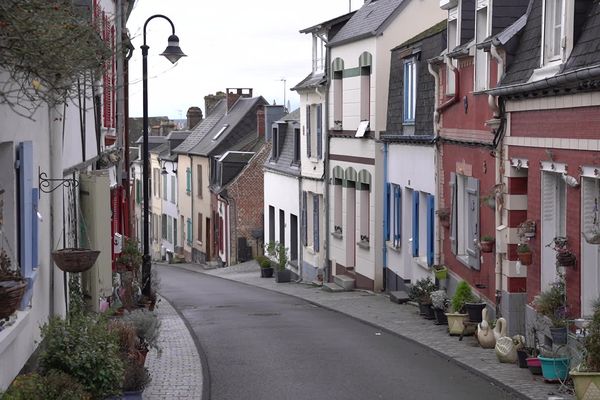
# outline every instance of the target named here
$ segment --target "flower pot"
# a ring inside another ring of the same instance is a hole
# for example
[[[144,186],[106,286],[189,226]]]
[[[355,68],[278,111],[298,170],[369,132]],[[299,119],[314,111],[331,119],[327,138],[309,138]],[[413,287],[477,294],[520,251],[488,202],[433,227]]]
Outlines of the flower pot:
[[[517,253],[518,258],[521,264],[524,265],[531,265],[532,263],[532,253],[530,252],[526,252],[524,253]]]
[[[120,397],[124,400],[143,400],[143,390],[139,390],[141,391],[129,391],[123,392],[122,397]]]
[[[448,324],[448,331],[451,336],[458,336],[462,334],[464,329],[464,323],[463,325],[464,320],[468,318],[468,314],[452,313],[446,313]]]
[[[571,371],[570,374],[573,380],[575,392],[577,400],[600,400],[600,372],[585,372]]]
[[[574,266],[576,263],[576,257],[573,253],[569,252],[558,252],[556,256],[558,264],[562,266]]]
[[[570,359],[568,358],[550,358],[538,356],[538,357],[541,362],[542,370],[542,374],[545,380],[551,382],[559,380],[564,381],[568,376],[569,371]]]
[[[541,363],[540,359],[537,357],[528,357],[530,358],[526,358],[527,367],[531,373],[531,374],[536,375],[540,375],[542,374]]]
[[[429,319],[432,320],[436,318],[435,315],[433,308],[431,304],[427,304],[419,303],[419,314],[425,318],[425,319]]]
[[[469,320],[472,322],[481,322],[482,320],[482,313],[483,309],[488,305],[485,303],[467,303],[469,302],[465,303],[465,309],[468,315]]]
[[[8,317],[14,313],[19,306],[27,288],[27,283],[25,280],[17,279],[6,280],[0,281],[0,319]]]
[[[522,349],[519,349],[518,351],[517,349],[518,363],[519,368],[528,368],[527,360],[528,356],[529,356],[527,351]]]
[[[436,319],[436,325],[446,325],[448,324],[448,320],[446,316],[446,314],[444,310],[437,308],[433,308],[435,317]]]
[[[493,252],[494,241],[481,241],[480,243],[480,247],[481,251],[485,253],[489,253]]]
[[[563,345],[567,344],[568,332],[566,327],[551,327],[549,328],[553,342],[553,344],[559,345]]]
[[[65,248],[52,252],[52,256],[53,260],[58,267],[60,269],[65,272],[76,273],[87,271],[93,266],[100,252],[88,249],[78,248]]]
[[[439,266],[441,267],[434,268],[434,272],[435,278],[439,280],[443,280],[447,279],[448,275],[448,268],[445,266]]]
[[[270,268],[261,268],[261,277],[264,278],[271,278],[273,275],[274,269],[269,267]]]
[[[282,270],[277,270],[275,273],[275,278],[277,283],[286,283],[290,282],[291,278],[291,271],[286,269]]]

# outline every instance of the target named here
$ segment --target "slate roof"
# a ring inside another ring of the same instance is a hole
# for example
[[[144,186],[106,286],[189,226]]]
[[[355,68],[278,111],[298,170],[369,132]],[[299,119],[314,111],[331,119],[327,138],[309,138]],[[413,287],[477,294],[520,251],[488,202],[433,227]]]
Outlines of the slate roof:
[[[251,135],[252,132],[256,132],[256,107],[260,105],[267,105],[268,103],[262,96],[251,98],[240,97],[227,113],[221,117],[203,137],[199,141],[199,142],[188,151],[190,154],[206,156],[210,155],[217,154],[225,149],[230,150],[236,149],[234,146],[249,139],[256,139],[258,135]],[[215,139],[214,139],[217,134],[224,126],[228,127]]]
[[[600,64],[600,2],[595,1],[586,20],[581,33],[565,66],[564,72],[573,71],[582,67]]]
[[[329,42],[329,46],[334,46],[376,35],[383,31],[387,25],[399,11],[400,7],[404,2],[410,0],[368,0],[350,19]]]
[[[210,113],[199,123],[196,126],[186,140],[173,150],[176,153],[187,153],[199,143],[204,137],[226,113],[226,108],[227,104],[226,99],[221,99],[214,107]]]
[[[298,108],[286,115],[276,122],[279,126],[279,141],[280,151],[279,156],[276,160],[272,160],[270,156],[266,161],[264,165],[266,169],[283,173],[287,175],[298,176],[300,175],[300,163],[294,163],[294,129],[300,127],[300,109]]]
[[[317,74],[313,75],[311,72],[310,74],[297,84],[289,90],[294,91],[304,89],[308,89],[323,85],[326,83],[326,79],[324,73]]]

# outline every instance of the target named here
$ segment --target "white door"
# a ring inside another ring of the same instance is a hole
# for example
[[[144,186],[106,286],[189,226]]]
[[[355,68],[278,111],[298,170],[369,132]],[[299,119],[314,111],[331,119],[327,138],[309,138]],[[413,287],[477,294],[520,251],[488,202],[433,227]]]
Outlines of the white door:
[[[591,316],[593,312],[592,307],[592,302],[598,298],[600,287],[600,245],[592,244],[587,243],[582,235],[581,242],[581,308],[582,316]],[[595,226],[600,226],[600,179],[588,178],[582,178],[582,209],[581,222],[582,232],[588,232]]]

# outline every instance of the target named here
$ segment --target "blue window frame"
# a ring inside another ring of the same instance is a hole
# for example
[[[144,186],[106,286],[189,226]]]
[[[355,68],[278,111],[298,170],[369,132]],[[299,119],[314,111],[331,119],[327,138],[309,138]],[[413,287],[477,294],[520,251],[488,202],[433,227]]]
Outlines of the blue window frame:
[[[419,257],[419,200],[420,194],[417,190],[413,192],[412,207],[412,257]]]
[[[430,194],[431,195],[427,195],[427,262],[428,266],[432,266],[434,262],[434,221],[435,221],[434,217],[435,207],[434,196]]]

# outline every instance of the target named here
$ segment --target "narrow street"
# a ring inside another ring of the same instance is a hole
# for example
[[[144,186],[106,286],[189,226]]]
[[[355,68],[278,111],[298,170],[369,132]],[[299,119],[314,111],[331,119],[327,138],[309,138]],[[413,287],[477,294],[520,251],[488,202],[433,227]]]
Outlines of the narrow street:
[[[341,314],[318,307],[299,299],[238,283],[176,268],[156,267],[160,274],[162,294],[182,313],[193,329],[207,358],[209,379],[210,398],[216,400],[247,399],[358,399],[475,399],[484,397],[488,400],[512,398],[510,394],[426,349],[408,341]]]

